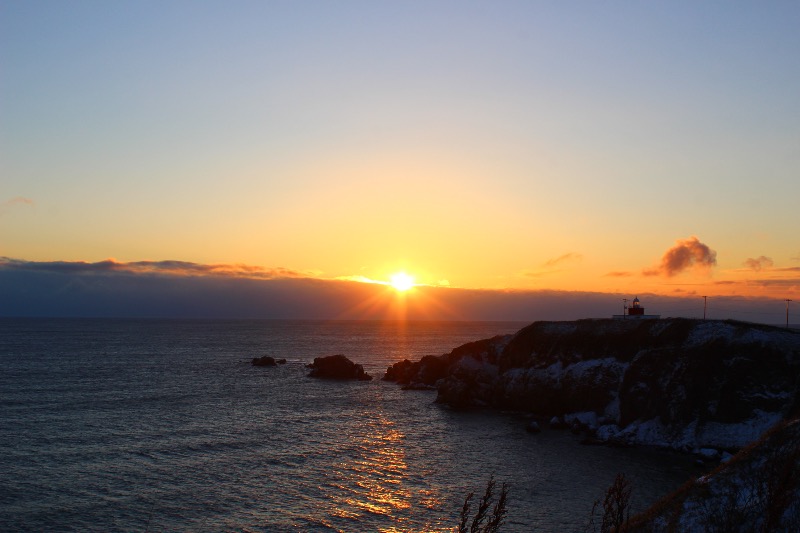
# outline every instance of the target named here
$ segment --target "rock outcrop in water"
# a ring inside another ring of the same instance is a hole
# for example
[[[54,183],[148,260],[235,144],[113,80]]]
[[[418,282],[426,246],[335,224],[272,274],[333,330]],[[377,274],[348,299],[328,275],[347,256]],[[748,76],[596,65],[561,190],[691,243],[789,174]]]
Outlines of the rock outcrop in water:
[[[354,380],[367,381],[373,378],[365,372],[362,365],[353,363],[344,355],[338,354],[329,356],[315,358],[313,363],[307,366],[311,369],[309,377],[343,380]]]
[[[286,359],[276,359],[270,356],[263,356],[261,357],[253,358],[251,362],[252,366],[265,366],[267,367],[276,366],[280,364],[286,364]]]
[[[393,381],[409,389],[427,389],[434,388],[444,378],[448,376],[448,372],[461,361],[464,356],[475,354],[484,354],[487,361],[495,363],[502,347],[506,345],[512,336],[506,335],[473,342],[465,344],[442,356],[424,356],[420,361],[414,362],[406,360],[396,363],[387,369],[386,373],[382,379],[388,381]]]
[[[781,328],[730,321],[706,321],[686,319],[645,320],[606,320],[563,322],[535,322],[512,336],[497,337],[464,345],[443,356],[395,364],[384,377],[405,384],[435,384],[438,391],[437,401],[457,408],[488,407],[526,411],[543,420],[553,419],[589,431],[591,440],[619,444],[649,444],[689,451],[711,448],[718,450],[738,449],[752,441],[777,422],[800,410],[800,333]]]

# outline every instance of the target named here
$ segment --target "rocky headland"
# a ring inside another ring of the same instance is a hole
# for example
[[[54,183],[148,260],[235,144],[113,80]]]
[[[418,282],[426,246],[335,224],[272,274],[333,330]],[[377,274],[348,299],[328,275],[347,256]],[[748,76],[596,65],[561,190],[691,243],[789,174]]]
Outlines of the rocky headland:
[[[436,388],[438,402],[457,408],[494,408],[527,412],[543,426],[568,426],[583,432],[587,441],[623,445],[652,445],[697,453],[713,459],[751,443],[776,423],[800,412],[800,332],[769,326],[731,321],[680,319],[655,320],[588,320],[532,323],[515,334],[465,344],[444,355],[397,363],[388,369],[383,379],[397,382],[408,388]]]

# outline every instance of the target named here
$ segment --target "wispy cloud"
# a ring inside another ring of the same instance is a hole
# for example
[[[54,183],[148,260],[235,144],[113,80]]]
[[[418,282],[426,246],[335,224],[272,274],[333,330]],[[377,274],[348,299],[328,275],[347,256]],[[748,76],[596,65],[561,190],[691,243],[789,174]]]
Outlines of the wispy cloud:
[[[757,272],[763,269],[773,267],[774,263],[772,259],[763,255],[757,258],[749,258],[742,263],[749,269]]]
[[[686,239],[678,239],[675,245],[665,252],[658,267],[644,270],[643,275],[654,276],[658,275],[671,277],[690,269],[699,270],[707,270],[716,265],[716,252],[707,245],[703,243],[694,235]]]
[[[608,277],[629,277],[635,275],[631,272],[627,271],[614,271],[607,273],[603,276]]]
[[[347,275],[345,276],[339,276],[333,279],[341,281],[352,281],[362,283],[387,284],[389,282],[375,280],[365,276],[361,275]]]
[[[70,261],[39,262],[19,260],[0,256],[0,268],[17,270],[72,274],[107,274],[111,273],[146,274],[180,276],[205,276],[228,277],[258,279],[271,279],[315,277],[315,273],[294,270],[280,267],[272,268],[242,264],[205,264],[173,260],[153,261],[121,262],[111,259],[98,262]]]
[[[570,263],[580,262],[583,258],[582,254],[570,252],[557,257],[547,260],[538,268],[530,269],[522,271],[518,274],[524,277],[535,278],[543,277],[549,275],[555,274],[564,270],[564,267]]]
[[[557,265],[569,262],[573,262],[582,260],[583,256],[580,254],[571,252],[562,255],[558,257],[550,259],[545,262],[543,266],[546,267],[553,267]]]
[[[1,203],[0,204],[0,216],[3,216],[7,212],[16,206],[34,206],[35,204],[33,200],[23,197],[19,196]]]

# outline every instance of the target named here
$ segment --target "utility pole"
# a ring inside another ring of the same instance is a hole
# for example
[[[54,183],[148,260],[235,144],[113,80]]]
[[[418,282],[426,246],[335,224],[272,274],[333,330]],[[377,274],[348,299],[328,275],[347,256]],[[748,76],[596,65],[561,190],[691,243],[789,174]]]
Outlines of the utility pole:
[[[707,302],[707,296],[703,296],[704,300],[704,311],[703,318],[704,322],[706,320]]]
[[[627,313],[627,298],[623,298],[623,319],[624,319]]]
[[[786,304],[786,327],[788,330],[789,326],[789,302],[793,301],[791,299],[787,299],[785,300]]]

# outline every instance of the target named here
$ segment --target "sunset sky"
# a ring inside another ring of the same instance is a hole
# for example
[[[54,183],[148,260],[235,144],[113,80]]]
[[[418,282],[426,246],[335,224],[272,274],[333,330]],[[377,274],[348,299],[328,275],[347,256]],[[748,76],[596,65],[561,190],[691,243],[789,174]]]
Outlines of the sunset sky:
[[[299,1],[30,1],[0,1],[0,258],[5,269],[112,261],[128,273],[256,278],[364,279],[383,281],[404,270],[419,284],[468,289],[559,290],[671,296],[711,295],[800,300],[800,3],[790,2]],[[164,267],[194,264],[190,270]]]

